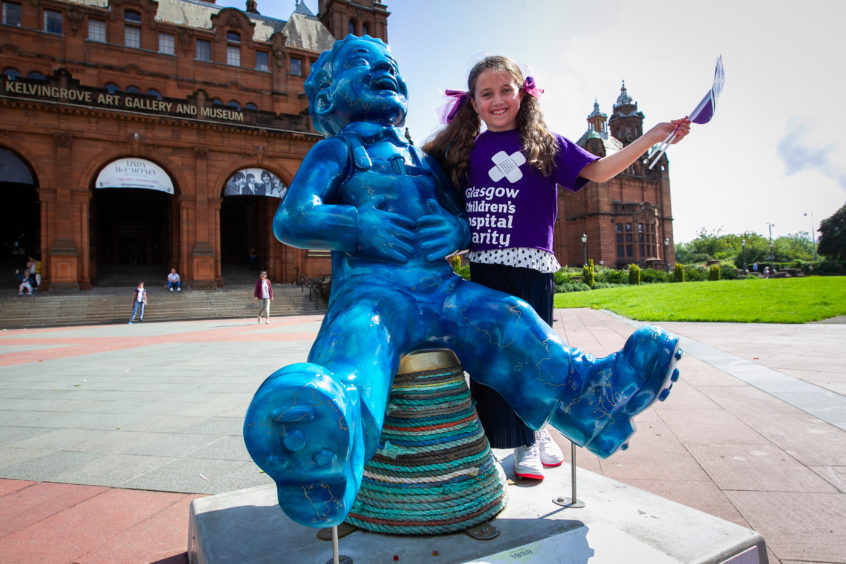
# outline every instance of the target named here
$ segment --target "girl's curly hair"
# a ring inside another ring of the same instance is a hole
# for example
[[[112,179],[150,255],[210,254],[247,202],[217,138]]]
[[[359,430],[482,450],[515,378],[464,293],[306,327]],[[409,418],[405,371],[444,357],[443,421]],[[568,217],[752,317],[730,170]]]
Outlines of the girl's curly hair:
[[[469,100],[465,98],[452,120],[430,140],[423,145],[422,149],[433,157],[445,169],[456,188],[460,188],[467,179],[470,153],[481,130],[481,121]],[[539,102],[535,97],[524,93],[516,119],[516,124],[521,136],[523,151],[528,163],[545,175],[549,175],[555,165],[554,160],[559,148],[555,136],[548,130],[541,113]],[[503,71],[508,72],[522,89],[524,78],[518,66],[505,56],[490,56],[483,59],[472,68],[468,77],[468,92],[471,99],[475,94],[476,84],[480,74],[486,70]]]

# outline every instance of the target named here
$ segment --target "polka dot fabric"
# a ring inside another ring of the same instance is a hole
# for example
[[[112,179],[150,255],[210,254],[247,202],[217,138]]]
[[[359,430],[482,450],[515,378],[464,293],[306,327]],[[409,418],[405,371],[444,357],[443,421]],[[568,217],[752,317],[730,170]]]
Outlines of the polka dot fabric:
[[[542,250],[531,248],[518,247],[485,251],[475,251],[468,253],[467,258],[472,262],[487,264],[498,264],[516,267],[529,268],[544,273],[553,273],[562,268],[554,255]]]

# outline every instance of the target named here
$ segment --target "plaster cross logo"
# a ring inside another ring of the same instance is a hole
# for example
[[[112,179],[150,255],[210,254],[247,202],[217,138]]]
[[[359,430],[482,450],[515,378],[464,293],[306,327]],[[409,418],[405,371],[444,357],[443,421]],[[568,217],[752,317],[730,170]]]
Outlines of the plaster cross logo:
[[[504,151],[498,151],[492,158],[494,165],[488,172],[490,178],[495,182],[505,178],[512,183],[519,181],[523,175],[519,167],[526,162],[525,156],[519,151],[514,152],[511,156]]]

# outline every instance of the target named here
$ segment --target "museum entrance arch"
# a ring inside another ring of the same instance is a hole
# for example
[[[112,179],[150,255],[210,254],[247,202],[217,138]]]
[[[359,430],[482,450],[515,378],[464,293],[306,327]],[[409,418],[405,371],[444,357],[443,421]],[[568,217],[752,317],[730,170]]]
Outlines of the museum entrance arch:
[[[272,220],[281,199],[288,189],[273,172],[259,168],[244,168],[236,171],[228,178],[222,191],[223,195],[220,212],[220,223],[221,275],[225,284],[255,282],[257,270],[268,268],[274,238],[272,232]]]
[[[10,273],[17,269],[24,269],[29,255],[41,260],[41,240],[40,207],[38,193],[37,179],[28,163],[12,150],[0,147],[0,197],[3,203],[0,207],[0,267],[4,273]]]
[[[178,215],[175,210],[174,185],[172,179],[161,167],[149,160],[129,157],[111,161],[100,171],[94,184],[91,211],[91,278],[97,285],[104,286],[135,284],[139,281],[164,279],[171,266],[178,268],[178,226],[174,220]]]

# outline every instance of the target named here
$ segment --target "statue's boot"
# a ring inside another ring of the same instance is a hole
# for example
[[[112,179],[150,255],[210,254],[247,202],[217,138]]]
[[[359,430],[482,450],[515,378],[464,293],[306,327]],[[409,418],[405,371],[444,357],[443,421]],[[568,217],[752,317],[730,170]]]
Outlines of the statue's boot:
[[[608,457],[619,448],[626,449],[629,437],[636,431],[632,418],[647,408],[656,400],[664,401],[680,375],[675,363],[682,357],[678,338],[658,327],[648,326],[636,330],[628,339],[622,350],[600,359],[585,355],[573,358],[571,366],[577,381],[581,378],[581,386],[572,397],[563,397],[548,422],[575,443],[602,457]]]
[[[353,387],[346,387],[334,380],[329,370],[317,364],[301,363],[287,366],[270,375],[257,391],[247,411],[243,434],[248,451],[256,464],[276,482],[279,505],[292,520],[303,525],[315,527],[328,527],[339,525],[347,515],[359,490],[364,467],[364,445],[358,393]]]

